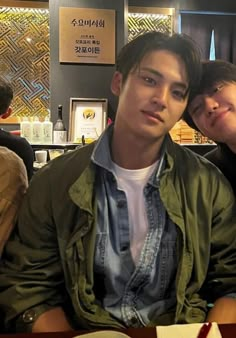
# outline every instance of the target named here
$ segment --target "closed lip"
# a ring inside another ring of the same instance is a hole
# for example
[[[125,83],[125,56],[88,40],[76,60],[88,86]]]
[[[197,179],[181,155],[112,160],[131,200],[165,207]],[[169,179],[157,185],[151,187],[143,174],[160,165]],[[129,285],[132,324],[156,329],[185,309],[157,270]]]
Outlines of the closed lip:
[[[213,119],[212,117],[211,125],[214,126],[217,122],[219,120],[226,114],[229,112],[229,109],[225,110],[223,110],[221,111],[215,112]]]
[[[146,115],[148,115],[156,119],[157,120],[158,120],[163,123],[164,121],[161,116],[157,113],[152,111],[142,110],[142,114],[143,113]]]

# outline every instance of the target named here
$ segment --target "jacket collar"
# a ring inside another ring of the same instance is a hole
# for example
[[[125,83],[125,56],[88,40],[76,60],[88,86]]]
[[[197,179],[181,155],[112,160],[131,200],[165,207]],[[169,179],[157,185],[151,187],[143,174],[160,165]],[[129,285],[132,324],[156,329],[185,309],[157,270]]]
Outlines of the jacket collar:
[[[69,189],[69,195],[73,202],[81,208],[81,209],[86,211],[92,215],[93,213],[93,207],[92,203],[93,199],[93,194],[95,179],[95,175],[94,164],[90,162],[90,163],[85,169],[79,177],[72,185]]]
[[[95,179],[95,166],[103,164],[102,166],[104,167],[104,159],[108,158],[105,166],[109,171],[110,155],[108,157],[107,155],[111,151],[103,152],[105,147],[108,151],[109,143],[109,138],[111,137],[112,129],[110,128],[101,138],[96,144],[93,151],[91,158],[88,165],[75,182],[71,186],[69,190],[69,195],[73,202],[77,205],[83,210],[87,211],[88,213],[93,214],[92,204]],[[168,134],[165,139],[165,145],[164,149],[163,156],[165,155],[165,166],[158,175],[166,177],[173,174],[173,171],[176,159],[176,153],[175,144]],[[166,191],[165,186],[167,185],[169,186],[168,180],[164,179],[162,186]],[[101,158],[102,154],[106,154],[106,157]]]

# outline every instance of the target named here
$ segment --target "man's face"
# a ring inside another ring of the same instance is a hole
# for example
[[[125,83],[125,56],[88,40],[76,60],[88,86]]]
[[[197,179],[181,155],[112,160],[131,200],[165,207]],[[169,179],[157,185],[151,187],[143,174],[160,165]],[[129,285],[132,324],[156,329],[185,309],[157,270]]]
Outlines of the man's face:
[[[131,134],[134,136],[145,138],[151,142],[164,137],[180,118],[187,104],[187,95],[188,83],[185,65],[179,56],[167,50],[158,50],[149,53],[143,58],[139,66],[130,72],[125,83],[122,83],[122,76],[119,72],[115,72],[112,83],[112,90],[115,95],[119,96],[119,100],[115,123],[117,128],[121,128],[124,135]]]
[[[189,108],[189,112],[194,122],[199,129],[204,135],[217,142],[227,143],[231,141],[233,135],[235,139],[236,131],[236,83],[217,83],[208,90],[206,90],[201,94],[196,96],[191,103]]]

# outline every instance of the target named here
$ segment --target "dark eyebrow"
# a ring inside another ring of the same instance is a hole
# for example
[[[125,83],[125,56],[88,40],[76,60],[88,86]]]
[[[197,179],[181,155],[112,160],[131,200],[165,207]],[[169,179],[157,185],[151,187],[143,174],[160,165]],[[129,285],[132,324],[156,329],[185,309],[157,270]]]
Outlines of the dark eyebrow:
[[[139,71],[147,71],[153,74],[158,77],[163,78],[164,78],[162,74],[159,72],[151,68],[147,67],[142,67],[144,68],[140,68]],[[181,82],[174,82],[174,84],[180,87],[187,92],[188,91],[188,87],[185,83]]]

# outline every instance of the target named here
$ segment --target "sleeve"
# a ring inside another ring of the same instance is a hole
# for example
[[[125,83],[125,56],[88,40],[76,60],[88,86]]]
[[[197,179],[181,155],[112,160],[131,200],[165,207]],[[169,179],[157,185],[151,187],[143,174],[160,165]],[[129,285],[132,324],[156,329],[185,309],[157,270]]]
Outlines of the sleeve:
[[[18,222],[12,235],[5,248],[3,258],[0,267],[0,308],[4,315],[4,323],[8,331],[15,330],[27,331],[27,327],[29,320],[29,309],[34,314],[34,318],[51,308],[62,305],[64,300],[63,293],[64,288],[63,282],[62,269],[59,252],[57,233],[52,214],[51,201],[50,173],[46,168],[38,172],[33,178],[23,201],[19,215]]]

